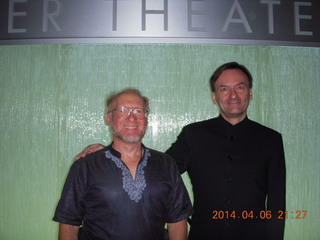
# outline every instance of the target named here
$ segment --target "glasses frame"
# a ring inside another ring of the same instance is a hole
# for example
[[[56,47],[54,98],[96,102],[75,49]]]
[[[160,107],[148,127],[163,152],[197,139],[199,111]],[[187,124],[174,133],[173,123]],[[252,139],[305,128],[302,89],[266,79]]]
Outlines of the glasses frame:
[[[117,111],[119,115],[123,114],[123,116],[118,116],[123,119],[124,119],[128,117],[129,117],[130,113],[132,112],[134,116],[138,119],[146,119],[148,117],[149,111],[146,110],[142,108],[130,108],[122,106],[123,107],[115,108],[113,109],[108,112],[109,113],[113,113],[111,112]],[[142,110],[144,113],[144,117],[141,117],[143,118],[137,116],[137,110]],[[127,112],[127,114],[125,117],[125,113]]]

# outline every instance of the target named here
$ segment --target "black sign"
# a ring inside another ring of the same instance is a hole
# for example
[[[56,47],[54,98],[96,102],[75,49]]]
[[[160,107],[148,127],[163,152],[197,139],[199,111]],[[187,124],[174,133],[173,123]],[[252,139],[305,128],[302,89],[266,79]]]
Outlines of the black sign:
[[[320,0],[195,0],[1,0],[0,7],[0,44],[58,43],[194,43],[210,43],[276,45],[320,46]]]

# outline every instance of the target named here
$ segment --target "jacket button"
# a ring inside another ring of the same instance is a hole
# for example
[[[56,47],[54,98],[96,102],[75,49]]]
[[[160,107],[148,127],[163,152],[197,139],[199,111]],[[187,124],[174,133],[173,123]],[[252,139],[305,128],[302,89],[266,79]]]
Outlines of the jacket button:
[[[227,158],[228,161],[231,162],[233,160],[231,156],[229,155]]]
[[[225,179],[226,183],[229,183],[233,180],[231,179],[233,178],[229,177]]]

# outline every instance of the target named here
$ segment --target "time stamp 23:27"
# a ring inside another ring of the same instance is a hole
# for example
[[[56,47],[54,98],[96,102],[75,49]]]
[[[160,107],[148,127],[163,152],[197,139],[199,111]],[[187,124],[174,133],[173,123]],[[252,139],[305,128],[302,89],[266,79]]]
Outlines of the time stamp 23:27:
[[[256,212],[257,211],[249,211],[245,210],[241,211],[229,211],[215,210],[211,213],[213,213],[212,219],[265,219],[269,219],[273,218],[282,219],[305,219],[308,211],[304,210],[290,211],[279,211],[275,213],[269,210],[264,210]]]

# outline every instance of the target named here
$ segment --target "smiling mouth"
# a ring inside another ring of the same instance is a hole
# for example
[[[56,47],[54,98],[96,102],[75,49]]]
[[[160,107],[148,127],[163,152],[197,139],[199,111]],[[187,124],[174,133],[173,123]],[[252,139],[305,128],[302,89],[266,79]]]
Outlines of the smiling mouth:
[[[228,104],[238,104],[242,102],[238,100],[232,100],[234,101],[229,101]]]
[[[137,129],[137,127],[133,126],[125,126],[126,129],[132,130],[133,129]]]

